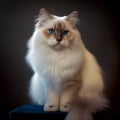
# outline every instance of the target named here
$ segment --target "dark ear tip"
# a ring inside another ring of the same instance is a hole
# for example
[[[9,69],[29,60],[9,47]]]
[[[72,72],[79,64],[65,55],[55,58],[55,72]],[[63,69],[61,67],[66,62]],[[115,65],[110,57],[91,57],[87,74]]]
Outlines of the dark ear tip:
[[[73,11],[71,14],[76,15],[74,16],[78,17],[78,11]]]
[[[40,11],[46,11],[46,9],[45,8],[41,8]]]
[[[78,11],[74,11],[67,16],[69,17],[73,17],[77,18],[78,16]]]
[[[41,8],[40,11],[40,15],[42,15],[48,13],[46,9],[45,8]]]
[[[74,14],[78,14],[78,11],[73,11]]]

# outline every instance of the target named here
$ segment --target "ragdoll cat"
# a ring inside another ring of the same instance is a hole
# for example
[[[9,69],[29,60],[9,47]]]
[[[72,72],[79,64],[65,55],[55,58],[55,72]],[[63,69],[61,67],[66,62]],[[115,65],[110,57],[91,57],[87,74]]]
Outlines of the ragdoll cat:
[[[78,14],[76,10],[67,16],[60,17],[52,15],[46,10],[42,8],[40,11],[39,17],[36,24],[34,32],[28,43],[28,47],[29,49],[26,57],[27,61],[33,69],[34,74],[31,80],[29,90],[32,100],[36,103],[40,105],[44,105],[44,111],[58,111],[56,110],[65,111],[69,112],[65,120],[92,120],[92,114],[99,110],[103,109],[106,105],[106,100],[103,94],[104,85],[101,70],[95,58],[87,49],[84,45],[83,41],[81,39],[80,33],[77,27],[78,19]]]

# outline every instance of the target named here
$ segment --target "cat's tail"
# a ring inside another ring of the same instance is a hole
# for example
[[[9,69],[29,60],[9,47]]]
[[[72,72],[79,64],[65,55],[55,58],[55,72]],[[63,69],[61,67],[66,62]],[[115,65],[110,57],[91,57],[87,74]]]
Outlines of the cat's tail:
[[[92,120],[92,114],[98,111],[98,110],[102,110],[102,109],[107,107],[108,103],[106,99],[103,95],[104,85],[103,80],[102,71],[94,56],[86,49],[84,47],[84,60],[83,65],[81,71],[81,76],[82,84],[77,95],[73,99],[73,103],[71,104],[71,108],[65,120]]]
[[[78,101],[72,103],[71,108],[65,119],[66,120],[93,120],[92,114],[99,110],[101,110],[108,107],[108,103],[107,105],[108,102],[105,97],[102,96],[102,95],[98,95],[90,98],[89,97],[85,99],[78,99]]]

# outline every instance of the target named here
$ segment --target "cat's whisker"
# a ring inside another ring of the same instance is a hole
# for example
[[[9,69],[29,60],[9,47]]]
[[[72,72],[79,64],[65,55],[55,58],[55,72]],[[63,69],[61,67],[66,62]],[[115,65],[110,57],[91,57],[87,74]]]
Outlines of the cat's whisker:
[[[79,48],[79,45],[75,44],[72,40],[70,41],[69,42],[69,47],[74,48]]]

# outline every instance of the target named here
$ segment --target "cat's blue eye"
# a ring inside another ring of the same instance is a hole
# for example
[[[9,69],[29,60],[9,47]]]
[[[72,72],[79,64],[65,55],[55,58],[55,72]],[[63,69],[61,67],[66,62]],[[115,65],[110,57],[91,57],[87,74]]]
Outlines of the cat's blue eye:
[[[69,31],[65,30],[64,32],[63,30],[63,35],[66,36],[68,35]]]
[[[53,29],[49,29],[49,34],[54,35],[55,34],[55,30]]]

